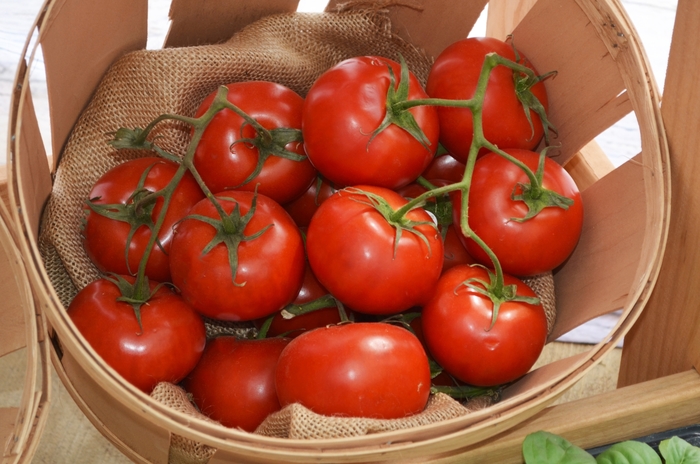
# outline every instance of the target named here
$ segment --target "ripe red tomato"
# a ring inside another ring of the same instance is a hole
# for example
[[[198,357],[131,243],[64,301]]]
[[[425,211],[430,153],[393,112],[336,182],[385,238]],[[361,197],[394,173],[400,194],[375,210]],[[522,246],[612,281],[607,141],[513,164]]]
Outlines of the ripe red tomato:
[[[160,382],[178,383],[192,370],[200,358],[206,343],[205,327],[201,317],[176,293],[169,287],[163,286],[140,308],[141,328],[131,304],[116,300],[123,295],[112,281],[102,278],[87,285],[73,299],[67,311],[75,326],[99,356],[129,382],[148,394]],[[124,279],[133,282],[133,278],[125,275]],[[152,291],[156,284],[152,282]]]
[[[230,189],[251,191],[256,190],[283,204],[300,196],[309,186],[315,177],[316,171],[306,157],[300,161],[273,155],[266,158],[259,173],[252,178],[248,179],[255,171],[261,155],[261,147],[248,140],[256,137],[256,130],[233,110],[225,109],[217,114],[206,128],[197,147],[193,162],[195,167],[208,187],[214,192]],[[229,84],[227,99],[268,130],[287,128],[301,130],[303,98],[290,89],[277,83],[262,81],[247,81]],[[289,151],[305,157],[302,141],[293,141],[285,144],[278,143]],[[200,105],[195,115],[199,118],[210,106],[217,92],[213,92]]]
[[[425,208],[433,213],[437,219],[441,236],[443,240],[444,256],[443,267],[442,272],[457,264],[472,264],[476,262],[468,253],[460,238],[461,234],[457,231],[453,222],[454,215],[451,201],[449,196],[440,198],[440,202],[433,198],[429,199]],[[408,199],[415,198],[427,191],[427,189],[418,183],[412,183],[396,191]],[[451,181],[439,179],[430,179],[426,179],[437,187],[447,185]],[[446,165],[451,166],[455,166],[450,160]]]
[[[458,161],[452,156],[447,153],[436,156],[422,174],[423,177],[429,180],[443,180],[451,183],[455,183],[462,180],[465,172],[465,163]]]
[[[230,336],[220,336],[209,341],[199,362],[184,382],[185,387],[202,413],[228,427],[239,428],[249,432],[254,432],[267,416],[281,409],[275,387],[275,371],[280,354],[290,339],[274,338],[254,340],[240,340]]]
[[[370,322],[366,323],[352,323],[325,327],[309,331],[292,340],[282,352],[277,367],[275,380],[278,396],[283,407],[288,404],[299,403],[317,413],[332,416],[364,417],[390,419],[405,417],[423,411],[429,397],[431,380],[429,362],[420,341],[409,330],[383,323]]]
[[[477,160],[474,171],[469,200],[469,223],[471,228],[495,253],[504,271],[517,276],[531,276],[552,270],[564,262],[572,252],[578,242],[583,224],[583,204],[579,190],[568,172],[550,158],[545,159],[543,187],[573,200],[573,204],[566,209],[559,207],[546,207],[531,219],[520,222],[512,219],[525,217],[529,209],[523,201],[513,199],[511,194],[520,192],[519,183],[530,183],[523,170],[512,162],[495,153],[490,153]],[[533,172],[537,170],[540,154],[527,150],[509,149],[505,151],[527,165]],[[480,246],[460,233],[459,235],[469,254],[484,265],[491,266],[491,261]],[[458,223],[461,212],[461,196],[457,193],[454,197],[454,222]]]
[[[404,129],[394,124],[374,136],[373,132],[383,123],[387,109],[387,93],[390,87],[389,65],[398,81],[401,74],[399,64],[386,58],[371,56],[364,56],[345,60],[327,71],[317,79],[307,94],[304,105],[302,128],[305,148],[310,160],[323,176],[340,187],[352,185],[367,184],[396,189],[416,179],[432,160],[438,146],[439,128],[436,109],[431,106],[420,106],[409,110],[427,138],[425,145]],[[412,100],[427,97],[418,80],[410,73],[407,99]]]
[[[230,249],[237,253],[237,266],[234,280],[229,259],[229,248],[221,241],[205,253],[206,248],[217,236],[217,231],[211,224],[192,216],[197,215],[207,218],[221,219],[210,199],[202,200],[191,209],[190,214],[176,226],[170,254],[172,279],[186,300],[200,313],[213,319],[235,321],[245,321],[267,316],[287,305],[296,297],[303,280],[305,262],[304,245],[300,231],[286,212],[280,205],[264,195],[243,191],[228,191],[215,196],[224,210],[229,215],[237,211],[240,218],[228,239],[241,242]],[[246,217],[256,199],[255,213],[246,221]],[[227,234],[220,232],[219,237]],[[249,238],[260,233],[256,238]]]
[[[151,207],[134,208],[134,195],[139,186],[139,182],[144,172],[149,171],[140,189],[147,190],[137,194],[138,199],[148,192],[154,192],[163,189],[173,177],[178,168],[177,164],[167,160],[154,157],[145,157],[124,162],[111,169],[99,178],[93,186],[89,198],[94,205],[124,205],[124,219],[131,218],[137,225],[150,220],[152,225],[156,222],[163,206],[163,198],[159,198]],[[83,242],[86,253],[98,269],[103,273],[136,274],[148,242],[151,238],[151,229],[146,225],[139,226],[127,247],[127,239],[132,226],[128,223],[99,214],[86,207],[88,213],[82,231]],[[146,273],[151,279],[161,282],[170,281],[170,274],[168,252],[173,233],[172,226],[184,216],[194,204],[205,197],[191,174],[186,173],[175,190],[158,237],[162,248],[157,245],[153,247],[146,268]],[[116,213],[116,208],[108,208],[108,214]],[[128,247],[128,265],[126,256]]]
[[[501,304],[495,324],[491,327],[494,304],[488,297],[463,285],[467,279],[489,280],[486,269],[479,266],[459,265],[449,270],[441,277],[433,297],[422,309],[422,327],[425,341],[436,362],[456,378],[470,385],[487,387],[503,384],[514,380],[527,373],[540,355],[547,338],[547,320],[542,306],[516,301],[505,302]],[[535,293],[521,281],[509,275],[504,275],[506,285],[517,285],[517,295],[535,297]]]
[[[531,149],[535,148],[543,136],[544,130],[538,115],[531,111],[532,128],[517,94],[512,70],[504,66],[498,66],[491,71],[483,105],[483,129],[485,138],[500,148],[516,148]],[[494,52],[505,58],[516,61],[512,45],[495,38],[481,37],[472,37],[457,41],[447,47],[438,55],[431,69],[426,86],[426,90],[430,97],[459,100],[466,100],[472,98],[481,72],[485,55]],[[464,108],[438,107],[440,126],[440,141],[446,150],[459,161],[466,162],[473,134],[471,110]],[[531,88],[532,93],[539,100],[546,110],[549,106],[544,82],[540,81]],[[520,54],[523,65],[533,68],[525,58]]]
[[[328,307],[317,309],[308,313],[299,315],[289,319],[283,317],[280,311],[275,314],[269,327],[267,333],[267,337],[284,336],[288,338],[293,338],[308,330],[332,324],[338,324],[341,320],[339,310],[335,304],[330,303]],[[296,298],[292,303],[299,305],[315,301],[330,294],[318,281],[314,275],[309,265],[307,263],[303,283]],[[265,321],[259,318],[256,322],[256,325],[259,329]]]
[[[285,210],[287,211],[299,227],[308,227],[312,217],[318,208],[320,204],[338,190],[331,185],[328,181],[319,176],[311,185],[300,197],[284,205]]]
[[[308,229],[306,242],[308,259],[312,269],[321,284],[334,296],[354,311],[370,314],[394,314],[426,301],[429,297],[440,274],[443,263],[443,245],[440,235],[426,211],[420,208],[410,211],[406,217],[410,220],[424,223],[415,226],[415,231],[421,233],[423,238],[414,232],[402,230],[397,244],[396,239],[399,232],[373,205],[367,196],[358,192],[363,191],[383,199],[395,211],[408,202],[396,192],[384,188],[371,186],[359,186],[355,188],[340,190],[322,204],[312,219]]]
[[[458,226],[451,224],[445,229],[443,236],[444,246],[444,256],[443,273],[455,266],[461,264],[473,264],[477,261],[471,256],[462,242],[461,238],[461,234],[457,229]]]

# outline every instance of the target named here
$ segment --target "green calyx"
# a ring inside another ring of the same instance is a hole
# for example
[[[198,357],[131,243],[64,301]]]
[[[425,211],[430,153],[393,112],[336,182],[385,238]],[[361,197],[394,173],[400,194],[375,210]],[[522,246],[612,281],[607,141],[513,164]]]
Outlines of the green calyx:
[[[156,226],[153,220],[153,213],[155,206],[155,201],[159,195],[157,192],[152,192],[144,187],[148,175],[153,166],[152,165],[143,171],[143,173],[138,182],[136,189],[125,204],[98,204],[93,202],[100,198],[93,198],[85,201],[91,211],[107,218],[129,224],[130,228],[126,241],[124,253],[125,262],[129,273],[133,275],[132,271],[129,267],[129,252],[131,243],[137,230],[142,227],[147,227],[152,235],[155,233]],[[156,235],[155,243],[160,249],[164,251],[162,245]]]
[[[258,150],[258,159],[255,168],[247,178],[238,185],[230,188],[236,188],[246,184],[259,175],[265,162],[270,156],[274,156],[299,162],[306,160],[306,156],[287,150],[286,146],[291,143],[303,144],[302,130],[290,128],[277,128],[270,130],[266,129],[253,119],[248,117],[246,123],[241,128],[245,127],[246,124],[252,126],[255,130],[256,135],[252,138],[242,138],[234,142],[234,144],[241,143],[246,144]]]
[[[533,73],[520,72],[513,69],[513,79],[516,95],[523,107],[524,113],[528,121],[534,137],[534,125],[531,116],[531,111],[537,114],[543,126],[545,142],[549,146],[549,132],[550,130],[556,134],[556,129],[550,122],[543,104],[540,101],[532,92],[532,87],[550,77],[556,76],[556,71],[549,72],[542,75],[537,75]],[[509,36],[516,59],[516,63],[524,65],[519,53],[515,46],[512,36]]]
[[[216,246],[223,243],[227,248],[228,256],[233,284],[237,286],[244,286],[245,282],[240,283],[236,281],[236,277],[238,265],[238,247],[242,242],[256,239],[266,232],[274,224],[269,224],[257,232],[251,235],[245,235],[244,230],[254,214],[257,206],[257,191],[251,203],[251,206],[245,215],[241,215],[240,204],[233,199],[219,196],[217,200],[230,201],[236,203],[233,210],[229,215],[225,212],[218,201],[214,203],[220,217],[218,219],[196,214],[186,216],[183,220],[192,219],[207,223],[216,230],[215,236],[213,238],[202,251],[203,255],[207,254]]]
[[[398,84],[392,67],[387,65],[389,74],[390,83],[386,99],[386,111],[384,119],[378,128],[373,131],[367,144],[367,147],[376,136],[391,125],[395,125],[402,128],[417,140],[429,151],[436,151],[431,148],[430,141],[416,121],[413,115],[403,103],[408,102],[409,90],[409,70],[404,58],[400,56],[401,73]]]
[[[107,280],[117,286],[120,291],[121,296],[115,300],[126,303],[132,306],[141,334],[143,331],[141,316],[141,307],[154,296],[165,283],[160,283],[151,290],[148,278],[145,276],[141,279],[137,279],[133,284],[117,274],[111,274],[104,277]]]
[[[396,231],[394,242],[394,258],[395,258],[400,240],[404,231],[415,234],[425,243],[430,253],[432,252],[429,241],[423,232],[416,228],[419,226],[429,226],[437,230],[437,225],[431,221],[415,221],[408,218],[406,213],[401,210],[394,210],[382,196],[353,187],[347,187],[345,191],[352,194],[366,197],[367,201],[356,199],[354,200],[371,206],[379,212],[385,219]]]
[[[471,277],[460,284],[466,286],[471,290],[488,298],[493,302],[493,310],[491,324],[486,330],[489,331],[495,325],[500,308],[503,303],[512,301],[523,302],[534,305],[540,305],[540,299],[536,297],[521,296],[517,294],[517,286],[513,284],[511,285],[505,285],[502,281],[498,279],[495,273],[486,267],[489,278],[488,281]]]
[[[537,172],[535,173],[536,183],[519,183],[515,186],[510,198],[515,201],[523,201],[528,208],[528,212],[523,218],[512,218],[510,219],[519,222],[524,222],[533,218],[543,210],[548,207],[557,207],[566,210],[574,203],[573,199],[564,196],[554,191],[542,187],[542,182],[544,174],[544,165],[547,158],[544,150],[540,155]]]

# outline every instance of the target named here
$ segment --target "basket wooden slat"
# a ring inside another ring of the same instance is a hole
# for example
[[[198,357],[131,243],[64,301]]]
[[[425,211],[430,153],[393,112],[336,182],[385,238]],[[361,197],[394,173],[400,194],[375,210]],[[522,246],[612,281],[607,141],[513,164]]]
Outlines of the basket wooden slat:
[[[13,221],[27,234],[18,245],[29,267],[29,279],[40,300],[59,348],[51,354],[54,365],[69,392],[94,425],[134,462],[167,463],[174,434],[217,448],[210,463],[251,462],[421,462],[474,445],[533,416],[559,397],[615,346],[640,314],[658,273],[668,222],[668,155],[658,108],[658,95],[638,39],[616,0],[526,0],[531,7],[516,28],[516,43],[541,72],[555,69],[560,73],[547,83],[552,105],[551,115],[560,132],[560,163],[570,160],[599,133],[632,109],[639,122],[643,149],[640,156],[584,189],[587,229],[575,254],[555,275],[561,313],[554,332],[559,335],[595,316],[623,308],[621,323],[602,341],[585,353],[539,367],[506,391],[504,400],[487,409],[428,426],[361,437],[307,441],[273,439],[226,428],[183,415],[136,390],[102,362],[72,325],[43,267],[36,241],[41,208],[50,192],[50,174],[28,92],[23,95],[18,150],[10,167],[10,202]],[[114,31],[114,7],[83,0],[49,1],[38,39],[44,50],[52,111],[54,146],[60,148],[102,74],[116,57],[145,43],[145,10],[141,1],[123,0],[118,15],[128,14],[132,26]],[[396,32],[434,53],[471,25],[485,2],[424,1],[424,10],[393,8],[391,15]],[[201,1],[179,0],[173,11],[177,17],[168,40],[205,43],[208,39],[201,24],[192,30],[184,26],[186,19],[201,11]],[[245,22],[273,11],[285,11],[293,1],[245,2],[235,2],[236,19]],[[89,50],[99,57],[81,78],[60,59],[73,54],[87,56]],[[230,2],[208,2],[206,14],[212,14],[210,8],[231,7]],[[94,38],[104,34],[110,37],[106,42]],[[76,90],[56,95],[58,88]],[[76,18],[90,27],[82,28]]]
[[[647,309],[626,339],[627,348],[623,353],[620,371],[620,385],[628,385],[677,373],[690,369],[700,369],[700,295],[697,290],[700,271],[697,245],[700,241],[700,210],[696,188],[700,167],[698,163],[697,148],[700,141],[698,126],[700,119],[700,98],[696,76],[700,69],[700,52],[694,40],[700,15],[700,3],[690,0],[679,0],[666,77],[662,110],[671,153],[673,198],[668,244],[657,287],[653,292]]]
[[[587,206],[584,221],[586,233],[582,234],[581,243],[562,269],[556,274],[555,287],[558,304],[557,323],[551,335],[555,339],[586,321],[623,307],[628,296],[628,290],[633,283],[634,273],[640,261],[640,254],[645,232],[637,226],[645,221],[646,203],[644,191],[643,169],[637,160],[631,160],[601,179],[582,193]],[[608,221],[611,216],[618,217],[620,221]],[[615,201],[605,201],[613,197]],[[616,249],[614,254],[609,249]]]
[[[54,160],[56,160],[74,124],[108,66],[117,58],[127,51],[145,48],[147,33],[147,2],[142,0],[126,0],[118,2],[95,2],[88,0],[63,2],[46,1],[42,20],[41,41],[47,77],[48,94],[51,116],[51,134]],[[109,20],[95,20],[95,18],[109,18]],[[98,35],[101,40],[93,40]],[[70,92],[62,91],[71,88]]]
[[[3,464],[30,462],[38,443],[37,437],[45,426],[48,410],[46,406],[50,400],[50,378],[48,361],[48,348],[43,339],[44,326],[41,316],[35,314],[34,299],[23,263],[22,257],[15,243],[15,233],[7,226],[13,224],[4,203],[0,201],[0,293],[4,299],[0,309],[0,363],[3,356],[20,356],[24,358],[25,371],[22,380],[15,385],[18,401],[11,405],[4,405],[0,410],[0,448]]]
[[[165,47],[174,47],[217,43],[225,41],[244,26],[269,15],[296,11],[299,0],[277,0],[262,2],[253,8],[246,2],[233,2],[225,0],[211,0],[204,2],[185,0],[173,0],[170,11],[171,25],[165,43]]]

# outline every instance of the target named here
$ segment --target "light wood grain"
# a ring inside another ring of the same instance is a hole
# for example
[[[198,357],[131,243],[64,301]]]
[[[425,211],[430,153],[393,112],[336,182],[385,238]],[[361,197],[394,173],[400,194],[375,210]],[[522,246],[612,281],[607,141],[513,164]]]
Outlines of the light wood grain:
[[[434,457],[433,464],[461,463],[478,464],[522,464],[522,442],[528,434],[543,430],[562,436],[578,446],[587,449],[655,433],[698,422],[700,418],[700,376],[694,369],[673,375],[604,393],[591,397],[547,408],[532,418],[497,436],[485,443],[480,443],[459,452]]]
[[[697,290],[700,273],[700,196],[696,190],[700,173],[700,159],[697,154],[700,138],[698,123],[700,119],[700,90],[696,77],[700,71],[700,51],[695,40],[689,39],[695,36],[697,25],[700,21],[700,3],[694,0],[679,0],[677,21],[672,42],[662,110],[671,155],[672,199],[671,223],[668,242],[660,276],[650,300],[641,317],[626,337],[626,347],[622,360],[620,385],[626,385],[682,371],[698,365],[700,354],[700,294]]]

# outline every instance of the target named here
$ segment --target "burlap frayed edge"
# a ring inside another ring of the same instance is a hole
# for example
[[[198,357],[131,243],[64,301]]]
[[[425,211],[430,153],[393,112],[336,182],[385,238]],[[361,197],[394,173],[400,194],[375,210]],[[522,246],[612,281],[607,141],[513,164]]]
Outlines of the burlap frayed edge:
[[[214,421],[203,414],[195,407],[190,397],[185,390],[175,384],[164,382],[160,382],[149,395],[157,401],[179,412],[191,417],[217,424],[218,422]],[[207,463],[216,451],[216,448],[200,443],[188,438],[173,433],[171,440],[171,444],[168,460],[169,464],[203,464]]]
[[[291,404],[268,416],[254,433],[268,437],[298,439],[314,439],[345,438],[405,429],[436,423],[441,421],[463,416],[491,405],[493,401],[491,397],[485,396],[475,398],[464,404],[443,393],[431,394],[425,409],[421,412],[401,419],[378,419],[347,417],[336,417],[320,415],[299,404]],[[219,424],[203,414],[195,407],[186,391],[177,385],[164,382],[158,384],[151,394],[153,399],[188,416]],[[182,462],[204,462],[217,450],[208,446],[174,434],[172,445],[177,451],[170,451],[186,457],[191,460]]]
[[[268,416],[264,422],[256,429],[255,433],[270,437],[300,439],[326,439],[354,437],[377,433],[401,430],[431,424],[450,419],[463,416],[475,410],[490,406],[491,400],[487,397],[481,397],[463,405],[449,396],[442,393],[438,393],[430,396],[428,403],[422,412],[401,419],[380,419],[345,417],[334,417],[317,414],[300,404],[290,404],[279,411]]]

